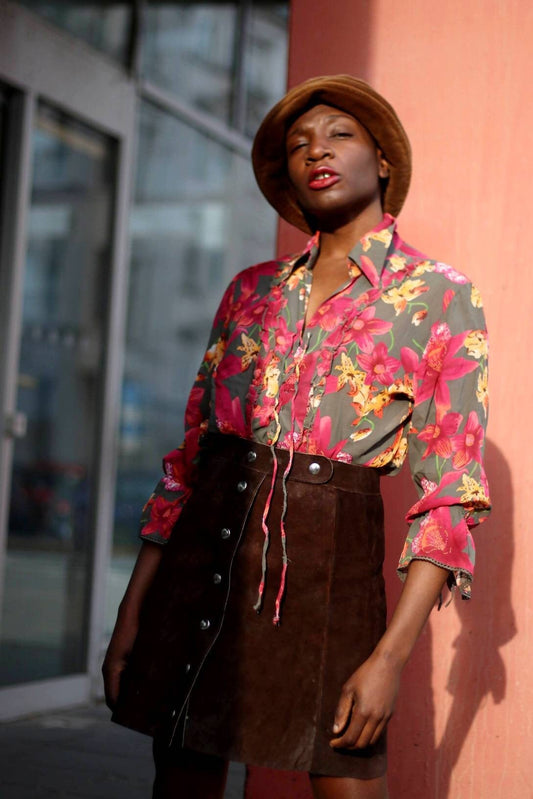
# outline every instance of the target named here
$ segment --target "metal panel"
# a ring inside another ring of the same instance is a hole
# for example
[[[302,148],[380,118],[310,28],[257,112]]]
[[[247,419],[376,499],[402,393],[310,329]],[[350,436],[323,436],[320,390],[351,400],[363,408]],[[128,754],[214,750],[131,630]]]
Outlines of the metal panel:
[[[98,484],[96,489],[99,500],[95,515],[95,528],[97,532],[94,543],[93,564],[93,576],[88,647],[88,667],[93,683],[93,693],[99,697],[102,693],[102,686],[100,668],[103,656],[105,614],[104,609],[107,570],[112,544],[114,502],[117,456],[117,432],[119,424],[120,402],[125,344],[125,338],[129,269],[129,250],[128,227],[131,187],[134,165],[134,136],[123,137],[120,145],[117,170],[117,192],[115,206],[115,221],[113,245],[113,262],[114,266],[110,290],[107,342],[104,382],[103,410],[101,426],[100,447],[97,463]]]
[[[125,71],[93,50],[89,46],[54,27],[20,6],[6,2],[0,4],[0,78],[21,89],[33,92],[52,101],[69,112],[111,134],[126,135],[130,134],[132,119],[131,115],[135,94],[135,87]]]
[[[2,603],[7,520],[11,481],[11,463],[14,439],[4,433],[6,421],[16,412],[16,379],[18,371],[22,306],[22,295],[26,242],[26,223],[31,181],[31,140],[33,127],[34,99],[31,93],[16,95],[10,103],[10,114],[8,122],[6,164],[7,171],[2,206],[5,213],[1,221],[3,226],[0,255],[0,336],[2,341],[3,361],[0,371],[0,419],[2,427],[0,442],[0,607]]]
[[[105,372],[98,451],[98,481],[94,520],[93,564],[88,637],[88,674],[82,677],[70,677],[2,689],[0,693],[2,704],[13,715],[86,701],[89,696],[91,673],[97,684],[103,627],[106,571],[111,544],[116,463],[116,433],[118,421],[128,276],[127,220],[130,196],[130,178],[133,168],[133,141],[135,118],[135,85],[126,72],[74,39],[16,5],[3,2],[0,6],[0,80],[20,91],[12,121],[12,150],[8,159],[12,173],[5,188],[10,200],[4,207],[10,208],[3,235],[0,323],[6,356],[2,373],[6,412],[14,412],[21,317],[21,302],[26,244],[25,225],[31,181],[31,140],[35,99],[40,97],[114,137],[118,145],[117,179],[114,216],[111,288],[108,309]],[[0,455],[0,535],[6,532],[12,443],[5,439]],[[0,539],[0,581],[4,572],[5,541]]]

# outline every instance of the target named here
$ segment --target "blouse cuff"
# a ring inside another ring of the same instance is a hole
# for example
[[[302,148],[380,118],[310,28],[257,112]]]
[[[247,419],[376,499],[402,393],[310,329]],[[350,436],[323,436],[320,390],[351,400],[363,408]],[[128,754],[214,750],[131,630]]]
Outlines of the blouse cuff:
[[[463,507],[455,505],[435,508],[423,515],[415,518],[412,522],[398,566],[398,573],[401,579],[405,579],[407,568],[412,560],[416,559],[429,561],[450,571],[448,585],[451,590],[457,589],[463,598],[470,598],[474,570],[475,550],[468,517]]]
[[[181,513],[189,492],[185,491],[169,491],[164,488],[161,481],[145,505],[141,516],[139,537],[144,541],[148,541],[159,544],[166,544]]]

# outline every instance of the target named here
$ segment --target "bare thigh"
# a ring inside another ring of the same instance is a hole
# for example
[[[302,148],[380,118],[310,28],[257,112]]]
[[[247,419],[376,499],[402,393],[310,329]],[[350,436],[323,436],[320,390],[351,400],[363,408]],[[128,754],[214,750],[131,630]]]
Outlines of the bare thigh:
[[[342,778],[311,775],[310,776],[314,799],[388,799],[387,780],[386,776],[381,777],[368,780],[363,780],[351,778]]]

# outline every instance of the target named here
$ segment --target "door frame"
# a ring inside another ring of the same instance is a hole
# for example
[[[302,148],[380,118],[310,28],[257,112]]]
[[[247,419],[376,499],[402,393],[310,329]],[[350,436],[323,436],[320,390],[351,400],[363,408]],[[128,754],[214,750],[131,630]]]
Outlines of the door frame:
[[[88,619],[86,634],[86,667],[84,673],[0,688],[0,720],[84,702],[100,692],[99,666],[104,635],[104,610],[107,568],[111,551],[117,450],[116,441],[123,364],[129,263],[128,240],[128,218],[134,157],[136,90],[133,80],[124,69],[20,6],[6,2],[0,4],[0,82],[15,94],[9,108],[7,139],[7,175],[4,187],[3,217],[0,256],[0,333],[4,354],[0,369],[0,405],[2,416],[2,434],[0,438],[0,603],[5,565],[13,438],[6,430],[16,411],[16,379],[19,359],[26,242],[26,228],[31,186],[32,134],[36,103],[43,99],[113,138],[117,142],[116,185],[113,210],[110,291],[107,312],[99,431],[97,435],[96,486],[93,519]]]

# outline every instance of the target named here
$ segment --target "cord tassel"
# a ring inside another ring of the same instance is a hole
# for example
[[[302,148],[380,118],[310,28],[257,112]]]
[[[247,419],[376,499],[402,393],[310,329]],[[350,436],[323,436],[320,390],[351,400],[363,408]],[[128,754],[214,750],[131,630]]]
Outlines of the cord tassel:
[[[281,428],[279,420],[276,412],[277,427],[274,439],[270,445],[273,461],[273,468],[270,488],[263,512],[262,519],[262,528],[265,538],[262,553],[262,570],[260,583],[258,589],[258,596],[253,608],[257,613],[261,612],[263,601],[263,596],[266,583],[267,571],[267,555],[270,543],[270,533],[268,525],[268,517],[270,509],[276,481],[278,466],[277,455],[276,457],[275,447]]]

